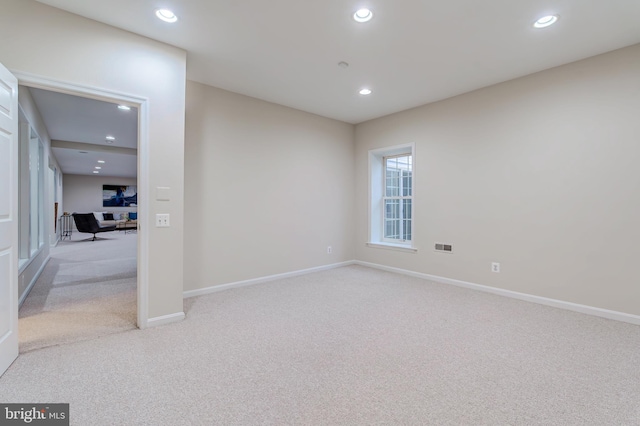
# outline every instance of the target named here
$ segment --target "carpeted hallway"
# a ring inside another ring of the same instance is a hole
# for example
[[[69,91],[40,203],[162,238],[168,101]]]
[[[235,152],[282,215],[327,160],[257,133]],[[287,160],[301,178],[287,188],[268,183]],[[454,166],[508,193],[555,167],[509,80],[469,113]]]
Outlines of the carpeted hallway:
[[[24,353],[0,379],[0,400],[6,402],[70,402],[71,424],[78,425],[295,425],[426,425],[640,425],[640,326],[627,324],[357,266],[350,266],[184,300],[187,317],[183,322],[146,330],[134,330]]]
[[[19,348],[22,353],[45,347],[85,340],[136,328],[137,309],[136,305],[137,233],[111,232],[100,234],[98,241],[86,241],[93,235],[74,232],[71,239],[62,241],[51,251],[51,258],[19,311]]]

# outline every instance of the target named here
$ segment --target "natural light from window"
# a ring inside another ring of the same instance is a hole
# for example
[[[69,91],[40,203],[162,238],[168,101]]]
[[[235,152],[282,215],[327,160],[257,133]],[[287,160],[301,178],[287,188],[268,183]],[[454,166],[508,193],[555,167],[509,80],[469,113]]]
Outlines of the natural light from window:
[[[387,157],[384,159],[385,175],[385,193],[383,197],[384,211],[384,229],[383,240],[395,243],[404,243],[411,240],[412,200],[412,155],[400,155],[402,156]]]
[[[415,144],[407,144],[384,148],[369,151],[369,168],[370,172],[369,189],[370,198],[369,219],[369,238],[367,246],[394,249],[404,251],[416,251],[415,242],[414,210],[415,176]]]

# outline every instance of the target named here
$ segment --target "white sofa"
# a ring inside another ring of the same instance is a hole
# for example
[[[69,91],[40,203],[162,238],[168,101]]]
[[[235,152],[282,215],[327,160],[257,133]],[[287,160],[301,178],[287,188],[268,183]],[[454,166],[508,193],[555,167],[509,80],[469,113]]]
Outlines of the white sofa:
[[[103,212],[93,212],[94,215],[100,227],[111,226],[115,226],[119,229],[126,229],[137,228],[137,216],[137,212],[126,212],[121,213]],[[130,213],[134,213],[136,218],[136,219],[130,219],[129,216]],[[113,219],[105,218],[105,214],[112,214]]]

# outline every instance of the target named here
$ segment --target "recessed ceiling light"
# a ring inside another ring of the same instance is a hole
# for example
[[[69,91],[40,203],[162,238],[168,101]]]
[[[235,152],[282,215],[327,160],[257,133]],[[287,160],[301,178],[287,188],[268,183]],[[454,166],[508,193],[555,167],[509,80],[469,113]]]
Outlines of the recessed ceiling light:
[[[78,151],[79,153],[84,154],[88,154],[88,152],[86,151]]]
[[[554,24],[558,19],[559,17],[556,15],[550,15],[542,17],[536,21],[533,25],[536,28],[544,28]]]
[[[115,139],[116,138],[110,135],[109,135],[104,138],[108,141],[114,141]]]
[[[128,106],[124,105],[118,105],[118,109],[125,111],[128,111],[132,109]]]
[[[173,23],[177,21],[178,19],[176,15],[170,10],[166,9],[157,9],[155,13],[158,18],[166,22]]]
[[[103,164],[106,162],[103,160],[99,160],[96,162]]]
[[[369,95],[373,92],[371,90],[367,88],[364,88],[359,91],[360,96],[361,95]]]
[[[364,8],[360,9],[354,13],[353,18],[355,21],[360,22],[366,22],[372,19],[373,14],[371,10]]]
[[[338,63],[338,66],[342,68],[348,68],[349,66],[348,62],[342,61]]]
[[[102,168],[99,166],[95,166],[96,171],[97,170],[100,170]]]
[[[94,170],[93,173],[95,174],[99,174],[100,172],[96,170]]]

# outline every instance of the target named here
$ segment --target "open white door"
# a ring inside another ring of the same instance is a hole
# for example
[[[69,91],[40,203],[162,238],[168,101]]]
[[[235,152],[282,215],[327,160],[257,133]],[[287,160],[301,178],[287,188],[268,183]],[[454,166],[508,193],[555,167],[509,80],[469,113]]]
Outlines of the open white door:
[[[18,236],[17,230],[18,216],[17,200],[18,174],[18,87],[17,79],[0,63],[0,374],[1,376],[18,356]]]

